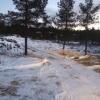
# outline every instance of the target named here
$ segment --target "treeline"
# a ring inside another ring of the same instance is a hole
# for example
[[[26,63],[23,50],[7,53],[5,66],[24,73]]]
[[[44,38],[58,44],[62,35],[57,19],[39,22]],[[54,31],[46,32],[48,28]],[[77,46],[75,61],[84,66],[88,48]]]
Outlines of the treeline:
[[[66,42],[73,41],[80,42],[84,43],[84,42],[86,39],[86,34],[87,36],[87,41],[88,41],[92,44],[100,44],[100,30],[93,30],[95,29],[81,31],[77,30],[79,31],[71,30],[61,30],[60,28],[60,30],[56,28],[51,27],[47,28],[30,28],[26,29],[25,27],[21,26],[17,25],[19,26],[14,25],[16,26],[5,26],[7,27],[2,26],[2,28],[0,28],[0,33],[2,33],[2,35],[19,35],[23,37],[27,35],[27,37],[29,37],[33,39],[46,40],[52,40],[56,41],[60,42],[58,41],[62,41],[66,40]]]
[[[85,0],[85,2],[79,4],[79,12],[76,12],[74,8],[75,6],[75,1],[73,0],[60,0],[57,4],[59,9],[58,10],[57,14],[54,14],[57,16],[48,16],[48,14],[46,11],[46,7],[48,3],[48,0],[12,0],[17,10],[18,11],[8,11],[8,13],[6,14],[0,14],[0,31],[1,35],[17,34],[23,36],[25,39],[25,55],[27,55],[27,37],[30,37],[34,39],[46,39],[58,41],[62,41],[63,46],[63,50],[65,48],[66,42],[73,41],[78,41],[85,44],[85,54],[87,54],[87,47],[88,42],[94,43],[98,42],[99,44],[100,40],[100,35],[99,30],[91,29],[90,30],[89,25],[94,24],[98,22],[98,17],[96,17],[96,13],[98,12],[100,8],[100,4],[94,6],[93,0]],[[84,27],[85,30],[83,31],[78,31],[80,30],[75,31],[74,28],[78,26],[80,26]]]

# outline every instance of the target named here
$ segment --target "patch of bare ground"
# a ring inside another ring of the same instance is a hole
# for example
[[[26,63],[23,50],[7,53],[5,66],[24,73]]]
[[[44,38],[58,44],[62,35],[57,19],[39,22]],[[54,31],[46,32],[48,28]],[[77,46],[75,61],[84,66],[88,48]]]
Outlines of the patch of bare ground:
[[[87,67],[90,67],[96,65],[100,65],[100,56],[92,55],[83,55],[78,52],[74,51],[69,50],[71,51],[67,50],[58,50],[60,51],[52,52],[48,52],[51,54],[62,57],[66,58],[67,57],[73,59],[78,63],[83,65]],[[98,68],[94,68],[92,69],[98,73],[100,73],[100,67]],[[71,66],[68,65],[64,66],[65,69],[70,68],[70,67]]]
[[[38,77],[34,76],[31,78],[31,82],[32,81],[34,82],[41,81]]]
[[[69,50],[62,50],[61,48],[61,50],[50,52],[51,51],[48,52],[49,54],[61,57],[66,58],[67,57],[76,59],[80,58],[78,57],[82,55],[78,52]]]
[[[97,56],[87,55],[85,56],[81,56],[79,59],[75,60],[79,63],[89,67],[93,69],[95,72],[100,73],[100,56]]]
[[[67,57],[65,56],[70,57],[78,58],[78,57],[82,55],[78,52],[69,50],[60,50],[56,52],[58,53],[58,54],[64,57]]]
[[[15,86],[10,85],[12,86],[6,86],[0,85],[0,96],[17,96],[16,92],[17,94],[17,87]]]
[[[100,65],[100,58],[96,56],[87,55],[82,58],[79,58],[77,61],[77,62],[86,66],[87,66]]]
[[[94,69],[94,71],[97,71],[95,72],[100,73],[100,69],[98,68],[99,69]]]
[[[18,80],[14,80],[9,83],[11,84],[7,86],[0,84],[0,96],[18,96],[17,93],[18,86],[20,85],[20,81]]]
[[[11,81],[11,83],[12,86],[16,86],[20,85],[20,81],[22,80],[15,80]]]
[[[100,65],[100,56],[97,56],[93,55],[95,56],[91,55],[84,55],[84,56],[80,53],[76,51],[66,50],[61,50],[57,51],[57,53],[59,56],[72,58],[73,59],[79,63],[84,65],[87,66]]]

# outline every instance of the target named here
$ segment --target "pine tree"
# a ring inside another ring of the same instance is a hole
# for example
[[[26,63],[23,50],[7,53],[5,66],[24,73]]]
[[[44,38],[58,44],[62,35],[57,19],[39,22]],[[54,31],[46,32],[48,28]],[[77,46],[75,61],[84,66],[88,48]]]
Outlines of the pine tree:
[[[8,13],[4,15],[5,19],[5,22],[7,26],[10,26],[18,24],[18,19],[17,21],[18,15],[18,13],[12,11],[8,11]],[[19,24],[20,26],[20,23]]]
[[[89,28],[88,26],[91,24],[93,24],[96,18],[96,13],[99,9],[100,8],[100,4],[94,7],[93,0],[85,0],[85,3],[80,3],[79,7],[80,5],[80,11],[81,9],[80,13],[81,15],[79,17],[81,25],[84,26],[86,31],[88,32]],[[88,44],[87,33],[85,33],[85,55],[87,55],[87,50]]]
[[[73,11],[74,3],[76,3],[72,0],[60,0],[60,2],[58,2],[59,11],[57,15],[58,19],[57,17],[57,22],[59,26],[59,27],[63,28],[67,31],[71,29],[74,24],[73,23],[75,20],[75,12]],[[63,46],[63,51],[65,48],[66,40],[64,39]],[[62,35],[64,36],[64,34]],[[64,38],[66,37],[62,37]]]
[[[4,14],[0,13],[0,30],[1,34],[4,29],[5,27],[5,19]]]
[[[38,22],[38,18],[42,16],[45,12],[45,8],[47,4],[47,1],[49,0],[13,0],[14,5],[15,3],[16,8],[18,11],[17,13],[16,11],[18,18],[17,18],[19,22],[19,23],[25,27],[26,27],[25,30],[26,28],[25,32],[28,33],[28,27],[32,26],[36,27],[35,26]],[[25,55],[27,55],[27,33],[25,36]]]
[[[1,12],[0,15],[0,24],[4,23],[4,16]]]

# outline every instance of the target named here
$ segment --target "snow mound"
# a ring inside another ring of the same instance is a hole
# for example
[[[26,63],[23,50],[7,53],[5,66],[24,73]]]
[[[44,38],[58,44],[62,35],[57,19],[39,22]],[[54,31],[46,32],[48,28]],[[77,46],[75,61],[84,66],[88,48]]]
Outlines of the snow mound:
[[[85,60],[90,59],[90,56],[88,55],[84,55],[86,56],[81,56],[80,55],[79,60]]]
[[[100,69],[100,65],[92,65],[94,66],[89,66],[89,68],[94,69]]]
[[[20,69],[28,69],[37,67],[41,67],[41,66],[46,64],[50,62],[46,59],[43,59],[42,61],[38,63],[25,65],[15,66],[15,68]]]

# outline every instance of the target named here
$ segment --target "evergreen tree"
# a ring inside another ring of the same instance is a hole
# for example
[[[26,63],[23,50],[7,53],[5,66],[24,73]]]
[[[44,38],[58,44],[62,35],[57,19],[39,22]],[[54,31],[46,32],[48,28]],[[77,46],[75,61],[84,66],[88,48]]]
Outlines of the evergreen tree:
[[[73,23],[75,20],[75,12],[73,11],[74,3],[76,3],[72,0],[60,0],[60,2],[58,2],[59,11],[57,15],[58,19],[57,17],[57,22],[59,26],[60,27],[65,29],[66,31],[64,32],[66,32],[71,29],[73,28],[71,27],[75,24]],[[64,39],[63,45],[63,49],[65,49],[65,45],[66,43],[65,37],[62,38]],[[64,34],[62,35],[64,36]]]
[[[4,16],[1,12],[0,15],[0,24],[4,24]]]
[[[8,13],[4,15],[5,19],[5,22],[7,26],[9,26],[16,25],[18,22],[17,17],[18,19],[18,14],[17,13],[12,11],[8,11]],[[19,24],[20,26],[20,23]]]
[[[96,13],[99,9],[100,8],[100,4],[95,7],[94,8],[93,0],[85,0],[85,3],[80,3],[79,7],[80,5],[80,11],[81,9],[80,13],[81,15],[79,17],[81,25],[84,26],[86,31],[88,32],[89,28],[88,26],[91,24],[93,24],[96,18]],[[88,44],[87,33],[85,33],[85,55],[87,55],[87,46]]]
[[[1,12],[0,15],[0,32],[2,33],[5,27],[5,18],[3,14]]]
[[[52,28],[51,21],[50,16],[49,16],[46,14],[44,14],[42,18],[43,18],[43,23],[42,27],[50,27],[51,26]],[[49,24],[50,24],[50,25],[49,26]]]
[[[14,5],[15,3],[16,8],[18,11],[17,13],[16,11],[17,17],[17,21],[18,19],[19,23],[25,27],[26,27],[25,30],[26,28],[25,33],[29,33],[28,32],[28,28],[32,26],[34,26],[35,28],[35,26],[38,22],[39,17],[41,17],[45,12],[45,8],[47,4],[47,1],[49,0],[13,0]],[[27,34],[25,36],[25,55],[27,55]]]

